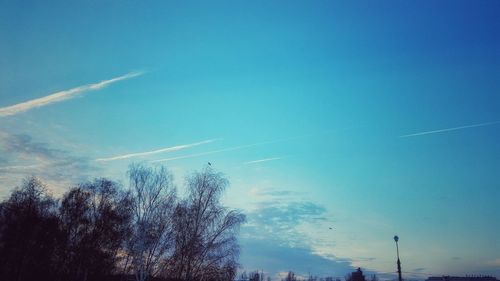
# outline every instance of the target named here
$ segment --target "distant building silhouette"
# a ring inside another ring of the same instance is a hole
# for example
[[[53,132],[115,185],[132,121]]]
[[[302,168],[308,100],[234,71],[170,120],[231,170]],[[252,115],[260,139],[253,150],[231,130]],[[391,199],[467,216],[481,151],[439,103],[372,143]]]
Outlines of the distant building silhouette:
[[[362,271],[361,268],[359,268],[354,272],[352,272],[351,279],[351,281],[366,281],[365,276],[364,276]],[[434,281],[438,281],[436,280],[431,280]]]
[[[497,278],[490,276],[468,276],[464,277],[450,276],[442,276],[440,277],[430,277],[425,281],[498,281]]]

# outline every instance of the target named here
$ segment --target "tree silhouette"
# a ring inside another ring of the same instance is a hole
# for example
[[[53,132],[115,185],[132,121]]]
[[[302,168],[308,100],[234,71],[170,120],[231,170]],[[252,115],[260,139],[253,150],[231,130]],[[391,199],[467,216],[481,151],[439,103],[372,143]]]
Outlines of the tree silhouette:
[[[98,179],[71,188],[62,196],[60,203],[48,194],[43,184],[35,178],[29,178],[4,201],[0,203],[0,275],[3,280],[15,281],[34,280],[70,280],[81,281],[130,279],[132,273],[139,280],[211,281],[229,281],[235,278],[239,248],[235,235],[246,218],[239,211],[226,209],[219,200],[228,183],[225,178],[208,167],[204,171],[193,173],[187,180],[188,196],[182,200],[177,199],[171,176],[165,168],[152,168],[141,165],[132,165],[129,171],[130,187],[126,192],[115,182],[105,179]]]
[[[284,280],[285,281],[297,281],[297,279],[294,273],[295,272],[289,271],[287,274],[287,275]]]
[[[61,228],[65,235],[64,251],[65,255],[63,270],[63,276],[71,280],[102,280],[113,273],[118,260],[118,255],[129,232],[130,222],[130,210],[129,197],[122,193],[114,182],[104,179],[100,179],[93,182],[84,184],[74,188],[64,195],[60,208]]]
[[[149,276],[155,276],[161,271],[164,259],[168,258],[169,249],[173,248],[172,231],[172,216],[176,201],[176,191],[173,185],[171,174],[163,167],[153,168],[138,164],[130,165],[128,173],[130,182],[129,193],[131,201],[132,217],[132,232],[128,242],[128,256],[125,267],[131,267],[136,276],[136,280],[143,281]]]
[[[56,210],[56,202],[47,192],[45,187],[38,179],[31,177],[24,182],[22,186],[13,192],[8,200],[0,204],[0,275],[3,280],[48,280],[55,277],[57,270],[57,248],[62,237],[59,228],[59,223]]]
[[[264,279],[262,278],[260,273],[257,271],[253,272],[252,271],[249,275],[249,281],[260,281]]]
[[[208,166],[204,171],[192,174],[187,181],[189,193],[188,198],[180,202],[175,209],[174,218],[175,252],[169,263],[168,274],[174,276],[180,280],[232,280],[236,274],[237,264],[236,260],[239,253],[239,247],[236,240],[236,234],[240,226],[245,220],[245,216],[234,210],[228,210],[220,204],[220,198],[228,183],[222,174],[215,172]]]

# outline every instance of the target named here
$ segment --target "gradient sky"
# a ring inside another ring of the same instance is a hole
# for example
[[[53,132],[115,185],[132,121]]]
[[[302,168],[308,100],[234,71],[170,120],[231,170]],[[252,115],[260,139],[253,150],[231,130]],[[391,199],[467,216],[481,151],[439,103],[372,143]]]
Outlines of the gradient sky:
[[[125,171],[132,161],[166,165],[174,174],[181,191],[185,174],[203,168],[208,161],[232,181],[224,199],[225,204],[245,211],[249,221],[241,230],[242,253],[240,261],[246,270],[260,269],[274,277],[290,269],[302,274],[342,276],[358,266],[387,278],[395,271],[394,233],[399,235],[404,277],[426,278],[429,274],[491,274],[500,277],[500,11],[500,1],[156,1],[50,1],[0,1],[0,199],[28,175],[39,175],[58,195],[71,184],[100,175],[125,182]]]

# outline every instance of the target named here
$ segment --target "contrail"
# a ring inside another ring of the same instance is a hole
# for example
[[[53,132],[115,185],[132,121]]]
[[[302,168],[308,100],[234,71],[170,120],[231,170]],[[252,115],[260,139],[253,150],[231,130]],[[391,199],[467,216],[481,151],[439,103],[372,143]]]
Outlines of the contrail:
[[[398,136],[401,138],[411,137],[425,135],[429,134],[440,133],[458,130],[470,128],[487,126],[492,125],[499,124],[500,122],[500,121],[496,121],[494,122],[490,122],[475,124],[463,126],[448,128],[436,130],[421,132]]]
[[[294,137],[276,140],[271,141],[267,141],[256,143],[250,144],[231,147],[222,149],[205,152],[193,154],[190,154],[182,156],[168,158],[155,160],[151,161],[152,163],[161,162],[171,161],[174,160],[190,158],[213,154],[223,152],[238,150],[261,145],[276,143],[288,141],[295,139],[297,139],[302,137],[304,136],[300,136],[298,137]]]
[[[268,158],[257,160],[249,161],[242,163],[245,164],[252,164],[271,161],[282,159],[282,157],[271,157],[273,158]]]
[[[77,96],[85,93],[91,91],[95,91],[103,88],[110,84],[120,81],[125,80],[142,75],[144,72],[132,72],[127,74],[107,80],[92,84],[89,84],[66,90],[58,92],[39,98],[27,101],[6,107],[0,108],[0,117],[3,117],[13,115],[27,111],[31,109],[48,105],[77,97]]]
[[[168,158],[155,160],[151,161],[152,163],[169,161],[181,159],[191,158],[223,152],[238,150],[247,148],[257,146],[276,143],[285,142],[312,136],[312,134],[305,134],[303,135],[295,136],[291,137],[274,140],[266,141],[250,144],[231,147],[222,149],[205,152],[193,154],[190,154],[182,156]]]
[[[0,171],[5,170],[10,170],[27,169],[39,167],[41,165],[35,164],[33,165],[28,165],[24,166],[20,165],[8,166],[0,167]]]
[[[163,148],[151,151],[142,152],[120,155],[107,158],[99,158],[95,160],[100,162],[103,161],[109,161],[120,160],[129,158],[136,157],[151,155],[160,153],[171,152],[189,148],[213,142],[218,140],[220,139],[209,139],[211,140],[207,140],[189,144],[178,145],[170,147]]]
[[[163,162],[175,160],[182,159],[197,157],[212,154],[229,151],[237,150],[246,148],[265,144],[265,143],[255,143],[257,144],[253,144],[238,146],[222,149],[205,152],[175,157],[168,158],[155,160],[151,161],[153,163],[159,162]],[[271,142],[266,142],[266,143],[270,143]]]

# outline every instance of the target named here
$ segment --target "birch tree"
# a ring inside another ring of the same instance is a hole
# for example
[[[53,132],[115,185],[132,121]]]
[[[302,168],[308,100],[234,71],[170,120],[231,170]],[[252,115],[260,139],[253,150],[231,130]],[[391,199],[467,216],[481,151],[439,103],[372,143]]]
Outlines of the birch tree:
[[[176,190],[173,184],[172,175],[163,167],[150,167],[139,164],[134,164],[130,166],[128,173],[129,177],[129,191],[131,200],[132,216],[132,233],[128,245],[128,249],[129,253],[124,267],[132,270],[135,274],[136,280],[143,281],[150,276],[156,276],[162,269],[163,262],[168,255],[173,245],[172,234],[172,214],[176,200]]]
[[[236,210],[230,210],[222,206],[220,202],[221,197],[229,182],[221,174],[215,172],[208,166],[204,171],[194,173],[187,179],[188,197],[177,205],[174,215],[175,252],[170,260],[169,273],[179,280],[198,280],[202,281],[215,280],[231,280],[235,277],[237,266],[237,258],[239,254],[239,247],[237,243],[236,236],[240,226],[245,220],[245,216]]]

